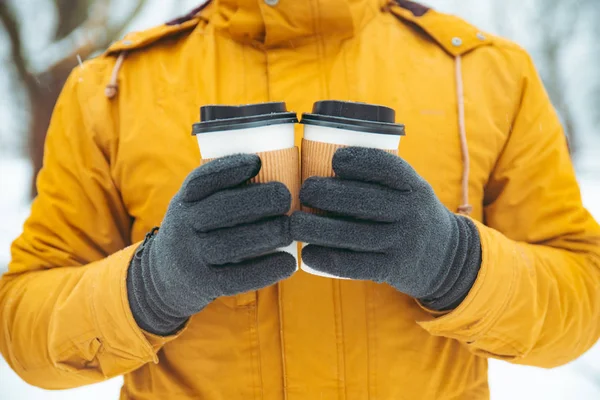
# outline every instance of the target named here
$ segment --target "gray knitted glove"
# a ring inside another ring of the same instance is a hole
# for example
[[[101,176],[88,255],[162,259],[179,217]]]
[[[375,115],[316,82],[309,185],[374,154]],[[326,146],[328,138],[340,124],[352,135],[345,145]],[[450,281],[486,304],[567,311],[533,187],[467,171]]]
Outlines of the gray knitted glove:
[[[266,287],[292,275],[297,267],[293,256],[284,252],[265,254],[291,244],[288,213],[291,203],[290,191],[281,183],[247,184],[248,180],[257,175],[262,165],[257,155],[236,155],[215,160],[196,169],[189,175],[171,202],[158,233],[150,236],[138,250],[130,265],[127,278],[128,296],[131,310],[138,325],[144,330],[160,335],[172,334],[192,315],[198,312],[217,297],[233,295]]]
[[[339,277],[388,283],[399,291],[419,299],[426,305],[437,310],[446,310],[456,307],[466,296],[475,281],[481,262],[481,247],[477,229],[468,218],[453,214],[438,199],[429,184],[415,172],[413,168],[400,158],[380,150],[354,147],[337,150],[332,161],[335,178],[311,177],[304,182],[300,194],[301,201],[304,205],[326,211],[325,216],[298,212],[292,215],[291,224],[292,238],[309,244],[301,251],[304,263],[315,270]]]

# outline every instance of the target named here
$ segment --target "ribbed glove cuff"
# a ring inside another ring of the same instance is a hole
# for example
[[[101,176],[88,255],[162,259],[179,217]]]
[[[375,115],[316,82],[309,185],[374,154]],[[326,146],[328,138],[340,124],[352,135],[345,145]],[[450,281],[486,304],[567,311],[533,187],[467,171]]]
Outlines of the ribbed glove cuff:
[[[469,218],[457,215],[455,217],[457,234],[453,235],[454,241],[454,255],[452,264],[449,266],[450,270],[446,278],[435,295],[418,300],[426,307],[438,311],[447,311],[456,308],[466,298],[476,279],[482,262],[482,254],[480,238],[477,228]]]

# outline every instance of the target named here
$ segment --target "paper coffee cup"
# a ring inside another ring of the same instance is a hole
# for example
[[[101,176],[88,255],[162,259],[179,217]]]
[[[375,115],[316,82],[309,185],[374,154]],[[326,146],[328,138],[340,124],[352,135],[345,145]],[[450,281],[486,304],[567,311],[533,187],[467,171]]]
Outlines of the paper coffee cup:
[[[301,122],[304,126],[301,161],[302,169],[301,173],[303,181],[312,176],[331,177],[335,176],[332,166],[332,158],[337,149],[342,147],[355,146],[381,149],[397,155],[401,136],[405,135],[404,125],[395,123],[395,111],[387,107],[363,103],[336,101],[321,101],[314,104],[312,113],[303,113]],[[312,274],[332,278],[346,279],[314,270],[302,262],[301,269]],[[303,211],[318,213],[321,211],[302,206]]]
[[[209,105],[201,107],[201,122],[193,124],[193,133],[197,139],[199,146],[203,164],[217,158],[240,153],[254,153],[260,155],[262,167],[258,175],[250,182],[261,183],[276,181],[282,182],[289,190],[292,196],[292,203],[289,214],[299,209],[299,191],[300,185],[299,154],[298,149],[294,144],[294,124],[298,122],[296,113],[287,111],[285,103],[281,102],[272,102],[237,106],[217,105]],[[298,260],[298,246],[296,241],[292,244],[279,250],[288,252]]]

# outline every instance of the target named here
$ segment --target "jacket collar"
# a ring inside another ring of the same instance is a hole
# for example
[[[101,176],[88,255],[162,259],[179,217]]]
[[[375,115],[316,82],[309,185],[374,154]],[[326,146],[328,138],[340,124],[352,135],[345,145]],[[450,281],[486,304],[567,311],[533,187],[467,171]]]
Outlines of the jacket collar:
[[[370,21],[377,13],[381,12],[381,7],[385,4],[385,0],[214,0],[212,20],[218,29],[224,30],[236,40],[244,42],[251,42],[268,48],[293,45],[312,38],[325,35],[329,37],[337,36],[342,39],[350,37]]]
[[[131,51],[148,46],[162,38],[192,29],[200,23],[210,22],[230,34],[237,40],[247,42],[257,46],[278,47],[297,45],[304,40],[310,40],[317,35],[338,36],[342,38],[350,37],[368,23],[377,12],[389,12],[414,28],[418,28],[448,53],[453,56],[463,55],[477,48],[491,44],[494,40],[492,36],[481,31],[457,17],[440,13],[412,1],[400,0],[280,0],[276,6],[269,6],[262,0],[208,0],[189,13],[165,24],[142,32],[132,32],[123,39],[112,44],[107,51],[108,55]],[[306,9],[306,14],[302,14],[303,9]]]

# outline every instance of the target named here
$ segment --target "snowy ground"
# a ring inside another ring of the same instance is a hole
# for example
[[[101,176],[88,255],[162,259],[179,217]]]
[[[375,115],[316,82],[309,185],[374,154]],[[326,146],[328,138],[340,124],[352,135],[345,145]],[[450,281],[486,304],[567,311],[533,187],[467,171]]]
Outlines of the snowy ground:
[[[528,400],[534,398],[553,400],[575,399],[579,400],[600,399],[600,344],[578,360],[566,366],[550,370],[518,366],[496,361],[491,362],[490,377],[492,392],[492,400]],[[28,165],[24,160],[7,158],[3,155],[0,159],[0,253],[0,271],[8,263],[10,242],[19,234],[22,222],[28,213],[24,182],[28,182],[30,171]],[[0,357],[0,400],[26,399],[33,400],[117,399],[122,380],[116,379],[84,388],[66,391],[46,391],[29,386],[18,378]],[[580,181],[585,203],[595,216],[600,220],[600,175],[596,172],[600,170],[600,162],[593,154],[598,154],[600,146],[591,146],[586,154],[582,154],[582,161],[577,165],[580,172]]]

